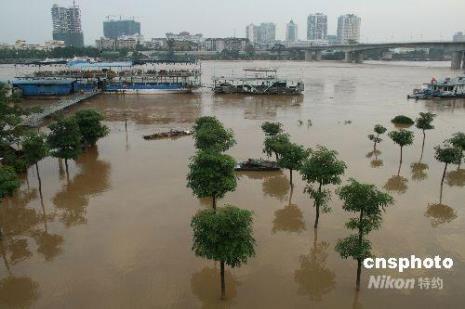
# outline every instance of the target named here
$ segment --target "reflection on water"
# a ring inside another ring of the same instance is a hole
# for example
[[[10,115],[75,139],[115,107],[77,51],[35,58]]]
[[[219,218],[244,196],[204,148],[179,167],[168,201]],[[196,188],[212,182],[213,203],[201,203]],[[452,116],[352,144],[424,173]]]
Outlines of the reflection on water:
[[[241,108],[244,112],[244,119],[256,120],[267,119],[273,119],[277,117],[279,111],[292,110],[299,110],[303,101],[303,96],[247,96],[245,97],[241,95],[215,95],[213,98],[214,109],[233,108]]]
[[[284,174],[280,173],[279,175],[265,178],[262,184],[262,190],[265,196],[269,196],[277,199],[280,201],[284,201],[290,189],[289,182],[288,178]]]
[[[369,158],[373,158],[370,162],[370,166],[373,168],[378,168],[383,166],[384,164],[383,160],[379,159],[378,156],[382,154],[382,152],[378,150],[375,150],[368,153],[367,153],[366,157]]]
[[[0,281],[0,304],[6,308],[28,308],[32,306],[34,302],[38,299],[39,294],[38,290],[39,286],[38,283],[27,277],[15,277],[11,275],[1,280]]]
[[[279,231],[288,232],[295,232],[299,233],[305,230],[305,223],[303,219],[303,214],[299,207],[292,203],[293,188],[291,186],[291,191],[290,193],[288,205],[281,209],[275,211],[275,218],[273,222],[272,232],[275,233]]]
[[[236,287],[238,283],[229,270],[225,269],[225,274],[226,300],[221,300],[220,297],[221,293],[220,278],[220,271],[218,268],[206,267],[199,272],[193,274],[191,278],[191,289],[193,294],[199,299],[202,304],[202,308],[215,308],[228,307],[232,304],[232,300],[236,297],[237,293]]]
[[[411,166],[412,180],[417,181],[417,182],[425,180],[428,176],[427,171],[429,168],[428,164],[419,162],[415,163],[412,163]]]
[[[53,199],[54,205],[60,212],[61,221],[68,227],[87,223],[86,214],[86,210],[89,201],[89,197],[110,189],[109,176],[110,178],[110,164],[104,161],[98,160],[98,151],[97,147],[92,147],[82,154],[76,162],[80,168],[80,172],[71,180],[63,186],[63,190],[57,193]]]
[[[300,259],[300,269],[296,270],[294,274],[294,279],[299,285],[298,293],[309,296],[310,300],[320,302],[323,296],[334,289],[336,284],[335,277],[335,273],[326,266],[326,262],[328,255],[327,251],[331,245],[327,242],[317,242],[317,230],[315,230],[315,235],[312,249],[310,251],[309,255],[301,256]]]
[[[465,169],[456,169],[458,170],[454,170],[447,173],[446,180],[447,184],[451,187],[455,187],[453,186],[460,187],[465,187]]]
[[[408,180],[404,177],[397,175],[395,175],[388,179],[388,180],[384,186],[384,188],[388,191],[392,192],[396,192],[399,194],[403,194],[407,192],[408,188],[407,184]]]
[[[445,223],[449,223],[455,219],[457,218],[457,216],[456,211],[452,208],[446,205],[439,203],[435,204],[432,204],[428,205],[425,215],[426,217],[430,218],[432,227],[436,227]]]

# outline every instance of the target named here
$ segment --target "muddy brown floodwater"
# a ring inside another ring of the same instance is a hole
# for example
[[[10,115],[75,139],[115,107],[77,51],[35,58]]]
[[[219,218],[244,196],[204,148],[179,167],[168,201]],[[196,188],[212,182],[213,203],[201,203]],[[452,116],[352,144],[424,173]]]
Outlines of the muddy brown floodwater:
[[[0,267],[0,307],[69,308],[294,308],[463,308],[465,304],[465,170],[450,166],[440,202],[440,183],[443,166],[434,159],[433,147],[455,132],[465,130],[465,100],[415,102],[406,100],[407,93],[433,76],[440,77],[453,74],[447,69],[439,67],[366,64],[275,62],[284,77],[304,77],[306,88],[303,98],[267,97],[213,96],[207,89],[192,95],[118,96],[101,95],[73,109],[94,108],[104,113],[112,133],[70,165],[69,181],[65,174],[62,161],[49,157],[39,163],[43,189],[41,201],[35,171],[31,167],[19,191],[13,198],[4,200],[0,209],[3,236],[0,247],[3,263]],[[288,183],[288,173],[240,173],[237,190],[220,201],[254,211],[254,231],[257,244],[255,257],[238,269],[226,269],[227,301],[220,301],[219,264],[195,256],[192,251],[191,217],[199,210],[208,207],[208,201],[198,201],[186,186],[187,162],[194,153],[192,137],[173,140],[145,141],[141,136],[165,128],[190,127],[196,118],[203,115],[214,115],[235,132],[237,143],[229,153],[238,160],[262,156],[263,135],[259,127],[263,121],[281,121],[294,142],[310,147],[325,145],[336,150],[348,166],[344,181],[351,177],[390,190],[396,203],[386,211],[381,229],[370,234],[374,253],[378,257],[440,256],[454,258],[453,270],[410,270],[400,274],[394,271],[362,270],[362,291],[355,293],[356,261],[341,259],[334,249],[337,240],[350,234],[343,225],[349,217],[341,208],[342,202],[333,194],[332,212],[321,216],[317,236],[313,229],[314,214],[313,201],[303,193],[305,185],[296,173],[292,199]],[[375,156],[367,136],[377,122],[391,129],[390,119],[399,113],[414,117],[424,111],[436,112],[435,130],[428,131],[424,155],[421,160],[421,131],[415,130],[415,145],[404,148],[404,162],[398,177],[399,149],[386,135]],[[367,288],[369,275],[385,275],[405,278],[440,277],[444,284],[443,290],[376,290]],[[251,64],[243,62],[207,62],[203,64],[205,83],[213,73],[227,74],[244,66],[266,66],[266,62]],[[24,105],[49,103],[25,101]],[[1,67],[4,76],[9,67]]]

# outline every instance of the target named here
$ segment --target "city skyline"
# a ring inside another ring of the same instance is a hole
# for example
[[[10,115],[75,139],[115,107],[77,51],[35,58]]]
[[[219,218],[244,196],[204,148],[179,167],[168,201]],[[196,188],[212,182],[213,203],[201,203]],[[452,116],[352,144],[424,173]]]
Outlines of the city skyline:
[[[86,45],[93,45],[95,40],[103,36],[102,23],[107,15],[134,17],[143,25],[142,33],[147,39],[153,37],[163,37],[165,33],[187,31],[194,33],[203,33],[205,37],[245,37],[244,27],[250,23],[271,22],[276,24],[276,39],[285,40],[286,24],[292,19],[298,25],[302,33],[306,33],[306,21],[309,14],[321,12],[328,16],[328,34],[336,34],[337,20],[340,15],[354,14],[362,18],[363,22],[361,37],[362,42],[424,40],[451,40],[454,33],[465,30],[465,25],[460,14],[465,8],[465,2],[454,0],[446,0],[441,3],[449,8],[446,12],[438,11],[433,1],[423,1],[422,6],[422,17],[416,17],[411,14],[418,2],[393,0],[389,3],[371,3],[366,0],[343,1],[339,0],[333,1],[329,4],[322,1],[317,1],[311,5],[303,5],[300,1],[292,0],[283,8],[278,1],[269,1],[257,0],[252,4],[243,0],[239,0],[234,3],[218,3],[212,0],[199,1],[196,6],[190,7],[186,1],[174,0],[167,3],[159,1],[135,0],[128,6],[127,1],[113,0],[111,6],[105,1],[78,0],[82,15],[82,26]],[[72,0],[44,0],[39,3],[23,0],[18,0],[0,11],[0,21],[3,30],[0,34],[0,42],[12,43],[18,39],[22,39],[32,42],[42,42],[52,39],[50,9],[55,3],[61,6],[72,6]],[[29,23],[22,26],[15,22],[19,11]],[[262,10],[256,11],[257,2],[263,2]],[[228,22],[221,16],[221,12],[228,12]],[[16,27],[7,26],[15,23]],[[395,23],[391,19],[395,15]],[[306,39],[301,34],[300,39]],[[197,18],[202,14],[203,18]]]

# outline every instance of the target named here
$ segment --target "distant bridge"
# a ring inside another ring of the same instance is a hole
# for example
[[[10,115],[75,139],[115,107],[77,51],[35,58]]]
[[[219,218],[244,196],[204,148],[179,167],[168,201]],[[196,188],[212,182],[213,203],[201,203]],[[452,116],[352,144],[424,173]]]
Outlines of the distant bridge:
[[[370,50],[388,49],[399,48],[440,48],[452,52],[451,68],[457,70],[465,67],[465,42],[455,42],[433,41],[431,42],[403,42],[381,43],[367,43],[347,45],[310,46],[308,47],[292,47],[280,49],[282,51],[305,51],[305,60],[308,61],[316,60],[317,61],[321,60],[321,55],[323,51],[330,50],[335,50],[345,52],[345,61],[350,63],[355,62],[360,64],[363,60],[363,52]]]

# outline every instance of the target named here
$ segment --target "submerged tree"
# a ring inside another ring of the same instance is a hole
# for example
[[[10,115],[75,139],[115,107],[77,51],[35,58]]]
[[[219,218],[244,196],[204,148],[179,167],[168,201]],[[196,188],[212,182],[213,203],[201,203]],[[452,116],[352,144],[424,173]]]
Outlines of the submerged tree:
[[[222,154],[216,152],[200,151],[192,158],[189,167],[189,172],[187,176],[187,187],[191,188],[194,194],[199,198],[212,197],[212,208],[216,211],[216,202],[217,198],[222,198],[228,191],[234,191],[237,185],[236,178],[234,170],[236,163],[234,159],[228,155]]]
[[[283,147],[282,151],[278,160],[278,165],[282,168],[289,169],[290,173],[290,185],[293,186],[293,170],[299,170],[301,167],[304,161],[309,155],[309,151],[302,146],[294,143],[289,143]]]
[[[200,117],[196,122],[194,126],[194,135],[195,145],[197,149],[202,150],[209,150],[222,152],[227,150],[233,146],[236,142],[232,130],[228,129],[225,129],[222,123],[214,117],[207,116],[205,117]]]
[[[52,156],[64,159],[65,161],[66,172],[68,175],[68,160],[71,159],[76,160],[82,151],[81,146],[81,133],[77,121],[72,117],[61,119],[56,122],[48,126],[51,131],[48,137],[48,142],[51,152]]]
[[[402,128],[406,128],[410,127],[415,123],[410,117],[403,115],[399,115],[395,117],[390,121],[397,127]]]
[[[377,135],[373,134],[368,135],[368,137],[374,144],[373,152],[376,153],[377,149],[377,144],[381,143],[382,142],[382,138],[380,136],[384,134],[387,130],[385,127],[379,124],[378,124],[374,126],[374,131],[376,134]]]
[[[27,163],[31,165],[34,164],[36,169],[37,176],[39,185],[39,192],[42,197],[42,186],[38,162],[44,158],[49,154],[49,150],[47,142],[47,137],[43,134],[32,133],[27,135],[22,144],[23,152],[24,152]]]
[[[393,204],[393,198],[388,194],[380,191],[373,185],[360,183],[353,179],[349,179],[349,184],[342,187],[338,190],[338,195],[344,203],[342,208],[348,212],[357,213],[358,217],[351,218],[346,224],[348,229],[357,231],[357,233],[337,242],[336,249],[343,259],[351,257],[357,261],[357,268],[356,289],[360,290],[360,281],[362,261],[366,258],[372,256],[371,249],[372,249],[370,241],[365,238],[371,231],[379,229],[382,221],[382,213],[386,207]]]
[[[20,182],[15,171],[13,167],[7,166],[0,166],[0,200],[7,196],[11,196],[14,192],[20,186]]]
[[[330,211],[330,206],[327,204],[331,194],[329,190],[323,189],[323,186],[329,185],[331,184],[336,185],[341,183],[341,177],[344,173],[346,168],[346,163],[337,159],[337,152],[330,150],[325,147],[319,146],[316,151],[312,151],[310,157],[304,161],[300,170],[302,175],[303,180],[307,182],[307,186],[305,190],[314,200],[314,206],[316,209],[316,214],[314,228],[317,228],[320,214],[320,207],[325,213]],[[313,184],[316,184],[317,188],[313,187]]]
[[[406,130],[402,129],[398,131],[392,131],[389,133],[389,137],[397,144],[400,146],[400,160],[398,172],[399,176],[400,172],[403,160],[403,148],[404,146],[408,146],[413,144],[414,136],[413,132]]]
[[[459,160],[457,161],[459,162],[453,162],[458,164],[458,168],[460,169],[461,164],[463,160],[465,149],[465,133],[461,132],[458,132],[453,135],[453,136],[449,141],[454,147],[460,149],[461,151],[461,155]]]
[[[99,139],[108,135],[109,131],[108,127],[101,123],[104,119],[103,115],[98,112],[94,110],[82,110],[77,112],[74,116],[79,127],[82,136],[82,140],[83,144],[93,146],[91,145],[95,145],[98,140]]]
[[[425,143],[426,135],[426,130],[431,130],[435,128],[432,124],[432,123],[434,119],[437,115],[429,112],[423,113],[425,112],[420,112],[420,117],[416,119],[416,123],[415,124],[418,129],[422,130],[423,134],[422,150],[421,153],[420,162],[421,162],[423,155]]]
[[[277,162],[287,145],[291,144],[290,143],[290,138],[288,134],[283,133],[279,133],[279,134],[272,136],[268,136],[265,138],[264,145],[263,153],[264,153],[269,157],[270,157],[274,154]]]
[[[442,203],[442,198],[443,186],[444,182],[447,172],[448,165],[456,163],[461,159],[462,155],[462,151],[459,149],[449,144],[444,144],[442,147],[440,146],[435,147],[435,158],[440,162],[444,163],[444,168],[442,178],[441,180],[440,203]]]
[[[275,136],[281,133],[282,133],[282,124],[278,122],[264,122],[261,127],[267,137],[270,136]]]
[[[253,237],[253,223],[252,212],[232,206],[227,206],[216,210],[204,210],[197,213],[193,218],[191,224],[193,231],[193,250],[197,256],[220,262],[221,272],[221,298],[225,300],[225,287],[224,272],[225,264],[231,267],[238,267],[247,262],[247,260],[255,255],[255,241]]]

